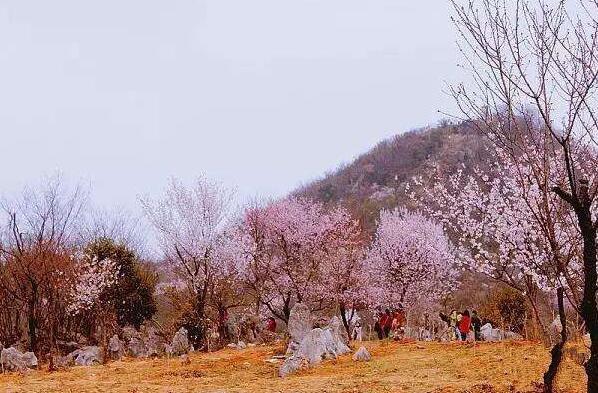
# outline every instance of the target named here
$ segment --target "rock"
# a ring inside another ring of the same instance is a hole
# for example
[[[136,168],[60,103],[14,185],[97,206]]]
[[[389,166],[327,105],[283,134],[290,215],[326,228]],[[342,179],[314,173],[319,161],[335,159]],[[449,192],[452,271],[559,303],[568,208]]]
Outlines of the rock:
[[[175,334],[172,340],[171,346],[173,355],[178,355],[187,354],[190,350],[191,347],[188,338],[188,334],[187,330],[182,326]]]
[[[28,368],[37,368],[38,366],[38,360],[34,353],[32,352],[26,352],[22,354],[22,359],[25,363]]]
[[[296,303],[292,309],[289,316],[288,327],[288,331],[292,342],[301,343],[303,339],[312,329],[311,313],[307,305],[303,303]]]
[[[180,356],[182,366],[183,365],[190,365],[191,363],[189,356],[186,354]]]
[[[147,350],[144,343],[141,338],[136,337],[132,337],[129,341],[127,347],[129,354],[133,357],[140,358],[147,357]]]
[[[119,339],[118,335],[114,334],[110,339],[108,345],[108,355],[110,359],[115,360],[119,360],[122,358],[124,350],[124,346],[121,340]]]
[[[144,329],[143,340],[144,345],[145,349],[145,357],[156,357],[161,355],[164,351],[164,341],[161,336],[156,329],[150,326]]]
[[[589,349],[591,346],[591,340],[590,335],[591,334],[587,333],[583,336],[583,342],[586,348]]]
[[[483,340],[492,342],[496,341],[509,340],[521,340],[522,336],[516,333],[510,331],[506,331],[499,329],[493,328],[491,324],[487,323],[488,324],[483,325],[480,330],[480,334]]]
[[[247,344],[245,342],[241,341],[239,341],[236,346],[237,349],[243,349],[247,348]]]
[[[230,343],[226,345],[228,346],[227,347],[229,348],[236,349],[238,348],[236,343]]]
[[[309,368],[309,364],[307,360],[296,357],[293,356],[284,361],[284,362],[279,369],[279,376],[284,377],[297,371],[301,369]]]
[[[361,346],[355,353],[352,358],[355,361],[366,361],[366,362],[371,360],[371,356],[370,354],[364,346]]]
[[[279,370],[279,375],[283,377],[304,367],[309,367],[319,363],[324,359],[335,359],[339,356],[350,352],[350,348],[344,342],[345,339],[341,333],[341,329],[336,322],[333,317],[331,325],[323,329],[316,328],[307,333],[292,355],[287,358],[281,366]]]
[[[101,364],[103,361],[103,356],[102,352],[100,348],[96,346],[86,346],[71,353],[67,355],[66,364],[71,365],[72,364],[82,366],[89,366],[97,364]]]
[[[28,352],[22,353],[17,349],[13,347],[9,348],[3,348],[0,354],[0,365],[3,370],[8,371],[13,371],[24,372],[31,368],[37,368],[38,364],[38,360],[33,352]]]
[[[329,327],[332,331],[333,337],[334,338],[339,340],[339,344],[341,343],[345,345],[349,343],[349,338],[347,333],[340,319],[336,316],[331,318],[329,323]]]

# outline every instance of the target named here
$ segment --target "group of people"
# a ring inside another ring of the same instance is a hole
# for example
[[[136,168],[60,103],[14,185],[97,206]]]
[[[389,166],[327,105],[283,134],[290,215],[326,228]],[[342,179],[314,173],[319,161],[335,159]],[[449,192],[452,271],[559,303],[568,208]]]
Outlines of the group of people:
[[[451,340],[462,341],[466,341],[469,333],[473,331],[475,341],[481,341],[481,330],[482,322],[475,310],[470,313],[467,309],[462,312],[457,312],[457,310],[452,310],[448,317],[441,313],[441,318],[449,325],[449,332]]]
[[[379,311],[376,320],[374,327],[375,330],[379,339],[392,338],[399,341],[404,335],[404,330],[406,322],[406,317],[404,309],[400,306],[392,311],[387,307],[384,312]]]

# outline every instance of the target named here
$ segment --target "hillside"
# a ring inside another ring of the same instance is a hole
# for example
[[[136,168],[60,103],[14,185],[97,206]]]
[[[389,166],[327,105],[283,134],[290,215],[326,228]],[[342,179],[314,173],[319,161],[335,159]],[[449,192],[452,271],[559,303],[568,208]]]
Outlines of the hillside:
[[[463,165],[470,167],[474,165],[482,165],[489,160],[488,153],[484,148],[486,141],[470,127],[465,124],[454,125],[445,123],[435,127],[411,131],[381,142],[371,150],[361,155],[352,162],[341,167],[320,179],[306,185],[295,191],[293,195],[308,197],[327,204],[340,203],[348,208],[371,230],[374,226],[379,210],[409,204],[404,191],[406,183],[414,176],[426,173],[432,164],[437,164],[442,173],[450,173]]]

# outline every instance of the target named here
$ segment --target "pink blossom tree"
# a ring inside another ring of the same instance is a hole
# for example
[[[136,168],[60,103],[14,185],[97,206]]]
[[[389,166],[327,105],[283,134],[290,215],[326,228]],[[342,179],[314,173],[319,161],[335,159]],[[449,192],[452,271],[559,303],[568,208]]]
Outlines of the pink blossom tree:
[[[598,218],[596,214],[598,199],[596,176],[598,138],[598,44],[598,1],[579,1],[578,7],[570,7],[570,1],[519,1],[513,4],[499,0],[471,0],[465,3],[453,1],[454,11],[453,21],[461,37],[460,43],[470,77],[470,83],[452,87],[451,91],[464,117],[500,148],[505,148],[514,161],[527,157],[528,152],[537,150],[541,158],[557,150],[558,166],[565,175],[563,182],[549,185],[550,189],[560,197],[575,217],[576,228],[581,232],[583,284],[580,312],[591,338],[590,357],[585,366],[588,379],[587,392],[598,392],[598,363],[597,246]],[[527,120],[530,109],[537,113],[537,126],[529,127],[530,121],[521,122],[522,117]],[[552,386],[546,385],[544,391],[550,391]],[[539,129],[542,138],[536,138]]]
[[[472,175],[465,175],[461,169],[444,180],[435,175],[426,181],[432,187],[424,188],[423,195],[411,189],[410,194],[429,213],[440,220],[456,239],[461,258],[466,267],[502,282],[521,292],[528,298],[536,317],[546,336],[546,330],[539,316],[536,299],[539,293],[556,292],[561,325],[566,326],[564,302],[566,296],[572,306],[578,309],[582,279],[580,257],[582,240],[575,226],[574,219],[563,202],[550,188],[550,184],[557,184],[564,176],[555,164],[556,156],[545,154],[530,160],[511,159],[502,150],[498,149],[496,162],[487,172],[474,167]],[[545,377],[545,384],[550,391],[562,357],[562,350],[566,340],[566,330],[562,329],[560,342],[552,349],[553,360]],[[529,142],[528,158],[538,151]],[[419,179],[415,184],[424,185]]]
[[[162,199],[154,201],[149,198],[142,199],[141,203],[147,217],[156,230],[165,261],[172,267],[179,278],[183,279],[193,298],[194,310],[194,326],[188,326],[196,333],[192,333],[193,338],[199,345],[203,340],[207,322],[206,312],[211,305],[212,295],[220,290],[216,287],[228,273],[230,259],[225,257],[226,249],[230,244],[227,240],[226,231],[229,227],[232,216],[231,212],[234,193],[218,183],[199,177],[191,187],[187,187],[177,180],[172,179]]]
[[[366,285],[362,283],[361,262],[359,254],[359,245],[361,241],[361,233],[358,223],[341,207],[327,212],[320,203],[298,198],[288,198],[262,206],[254,206],[246,210],[243,223],[243,239],[247,281],[255,296],[264,307],[276,317],[287,322],[291,308],[295,302],[303,302],[309,305],[312,310],[320,310],[332,304],[340,308],[357,305],[358,299],[363,298],[361,292]]]
[[[456,283],[457,273],[452,246],[441,225],[434,222],[418,212],[410,212],[403,208],[381,212],[375,238],[367,255],[378,304],[400,304],[407,308],[411,308],[423,302],[437,299],[451,290]]]

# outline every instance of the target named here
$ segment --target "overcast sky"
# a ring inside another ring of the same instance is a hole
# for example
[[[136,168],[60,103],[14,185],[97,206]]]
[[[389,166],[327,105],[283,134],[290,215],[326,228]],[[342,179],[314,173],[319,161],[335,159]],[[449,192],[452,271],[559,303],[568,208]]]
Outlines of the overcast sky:
[[[439,121],[438,109],[452,110],[451,99],[442,92],[446,81],[454,81],[457,70],[455,34],[449,20],[449,7],[446,0],[250,0],[206,0],[202,1],[128,0],[81,1],[1,0],[0,13],[0,192],[9,193],[58,170],[71,179],[91,184],[93,199],[102,206],[118,205],[136,208],[138,194],[159,195],[170,175],[187,181],[201,173],[238,188],[241,197],[260,195],[279,196],[357,156],[388,136]]]

